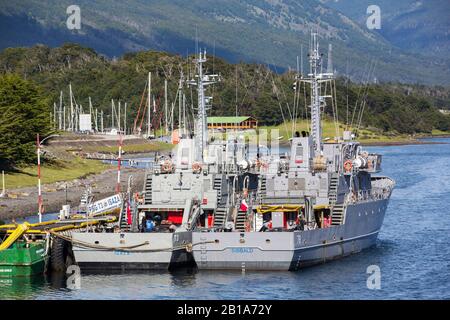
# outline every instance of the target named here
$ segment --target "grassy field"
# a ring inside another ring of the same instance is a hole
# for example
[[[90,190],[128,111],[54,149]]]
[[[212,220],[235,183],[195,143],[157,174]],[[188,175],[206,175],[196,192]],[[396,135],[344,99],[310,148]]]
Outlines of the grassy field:
[[[358,141],[369,144],[374,143],[401,142],[407,142],[418,138],[427,136],[426,134],[413,136],[409,135],[402,135],[392,132],[386,133],[376,129],[376,128],[371,129],[367,128],[360,128],[358,137]],[[323,131],[323,139],[329,138],[332,139],[337,135],[337,129],[340,137],[345,129],[345,124],[338,123],[337,127],[333,121],[326,119],[322,121]],[[286,122],[285,124],[269,127],[261,127],[264,129],[278,129],[283,142],[288,140],[292,135],[293,122]],[[295,130],[301,132],[302,130],[309,131],[309,120],[298,120],[295,126]],[[450,132],[434,130],[431,135],[450,135]],[[353,130],[356,128],[348,128]]]
[[[84,177],[90,174],[94,174],[99,173],[110,167],[102,162],[94,160],[87,160],[79,158],[74,158],[69,161],[60,161],[51,165],[45,164],[45,161],[42,162],[41,173],[42,178],[41,183],[46,184],[61,181],[71,180]],[[6,190],[10,189],[30,186],[37,185],[37,165],[33,166],[29,166],[24,168],[19,168],[17,172],[5,173],[5,180]]]
[[[151,143],[137,144],[128,144],[130,145],[125,144],[121,149],[127,153],[144,153],[148,152],[165,151],[170,150],[174,147],[172,144],[156,141]],[[84,146],[82,151],[90,152],[113,153],[115,154],[118,153],[118,146]]]
[[[450,131],[443,131],[435,129],[433,130],[432,131],[432,135],[435,136],[450,136]]]
[[[364,144],[375,144],[406,143],[414,141],[419,138],[434,136],[450,136],[450,132],[435,130],[430,134],[407,135],[403,135],[393,132],[383,132],[376,128],[360,128],[358,134],[357,140]],[[309,120],[298,120],[294,126],[292,122],[288,122],[275,126],[261,126],[259,130],[267,130],[272,138],[281,137],[278,139],[282,142],[286,142],[292,137],[292,133],[296,131],[309,131]],[[334,121],[328,119],[322,120],[323,134],[323,139],[333,139],[337,136],[341,137],[345,128],[345,125],[341,123],[335,125]],[[255,134],[254,131],[248,131],[238,134],[248,138],[249,138]],[[217,132],[213,134],[218,138],[223,137],[223,133]],[[349,128],[346,130],[355,131],[355,128]],[[273,132],[278,129],[278,134]]]
[[[97,152],[118,154],[118,147],[115,142],[107,141],[96,141],[91,142],[89,140],[81,142],[75,146],[59,145],[47,146],[48,150],[57,160],[50,163],[43,158],[41,170],[42,184],[47,184],[62,181],[67,181],[84,177],[90,174],[100,173],[109,167],[109,166],[97,160],[89,160],[74,156],[71,151],[76,150],[81,150],[84,152]],[[37,185],[37,164],[29,166],[18,168],[14,171],[5,173],[5,178],[6,190]],[[124,140],[123,150],[125,154],[130,153],[142,153],[171,150],[173,146],[172,144],[156,141],[147,142],[137,141],[131,141]],[[76,139],[75,135],[71,140]],[[68,134],[64,136],[72,136]]]

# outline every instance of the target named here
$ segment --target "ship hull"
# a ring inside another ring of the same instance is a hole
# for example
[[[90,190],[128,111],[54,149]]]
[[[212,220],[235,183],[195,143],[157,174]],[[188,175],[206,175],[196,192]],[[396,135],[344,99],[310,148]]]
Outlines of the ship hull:
[[[249,232],[193,233],[193,243],[203,243],[205,244],[194,245],[193,252],[198,269],[225,269],[248,270],[289,270],[294,271],[304,267],[326,262],[356,253],[374,245],[383,222],[388,200],[381,200],[354,204],[347,207],[346,219],[345,224],[322,229],[288,232]]]
[[[177,233],[72,233],[73,244],[72,248],[75,260],[82,270],[128,270],[169,269],[194,265],[192,254],[187,251],[185,245],[191,242],[191,232],[181,232]],[[126,247],[140,245],[141,246],[128,250],[120,250],[120,247]],[[77,245],[77,242],[89,243],[89,247]],[[95,248],[98,246],[102,246],[102,248]],[[105,250],[105,247],[110,249]]]

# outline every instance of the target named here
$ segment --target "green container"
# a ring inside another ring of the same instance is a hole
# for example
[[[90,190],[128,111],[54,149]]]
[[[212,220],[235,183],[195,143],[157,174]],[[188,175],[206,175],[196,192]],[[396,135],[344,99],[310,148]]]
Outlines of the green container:
[[[37,274],[42,274],[45,272],[46,258],[46,245],[45,241],[27,243],[23,241],[16,241],[11,247],[0,252],[0,277],[30,276]]]

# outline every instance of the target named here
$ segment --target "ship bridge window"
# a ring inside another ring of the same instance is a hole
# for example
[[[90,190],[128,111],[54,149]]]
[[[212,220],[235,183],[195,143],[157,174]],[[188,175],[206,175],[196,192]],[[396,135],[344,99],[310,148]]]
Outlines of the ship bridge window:
[[[189,148],[184,148],[182,149],[181,160],[181,164],[184,165],[188,165],[189,163]]]
[[[300,143],[298,146],[297,144],[295,155],[295,163],[299,164],[303,163],[303,147]]]
[[[296,151],[296,156],[298,157],[302,157],[303,155],[303,147],[300,143],[298,146],[297,144]]]

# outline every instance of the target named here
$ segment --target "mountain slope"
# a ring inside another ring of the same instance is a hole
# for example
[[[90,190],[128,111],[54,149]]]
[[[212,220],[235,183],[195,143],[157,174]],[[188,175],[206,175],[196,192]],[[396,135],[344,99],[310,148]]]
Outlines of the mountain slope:
[[[119,100],[128,103],[127,120],[130,128],[137,113],[148,72],[152,72],[152,92],[161,107],[164,95],[164,79],[168,80],[168,106],[177,105],[176,96],[181,69],[187,77],[188,71],[194,69],[190,55],[188,63],[184,57],[163,52],[147,51],[125,54],[122,58],[111,60],[97,54],[94,50],[76,45],[65,45],[56,49],[40,45],[29,48],[11,48],[0,51],[0,75],[13,72],[40,85],[50,99],[49,109],[53,112],[53,100],[59,105],[59,92],[63,90],[63,105],[70,106],[68,86],[71,82],[77,105],[82,105],[87,110],[90,96],[94,107],[104,111],[106,127],[111,123],[111,98],[117,104]],[[351,83],[347,86],[344,79],[338,77],[336,84],[338,119],[345,124],[348,114],[348,123],[356,124],[363,100],[367,101],[361,120],[362,126],[379,128],[379,131],[413,134],[423,132],[430,132],[434,129],[450,130],[450,116],[443,115],[438,110],[450,104],[450,88],[404,85],[393,83],[369,85],[365,96],[366,85]],[[289,120],[293,112],[294,92],[291,87],[296,75],[293,71],[280,74],[275,73],[263,65],[242,63],[230,64],[220,58],[208,56],[208,60],[205,66],[208,72],[222,74],[222,82],[209,87],[207,94],[213,96],[212,107],[208,114],[216,116],[233,115],[237,104],[239,114],[255,116],[263,125],[278,125],[285,119]],[[305,118],[310,91],[307,86],[301,86],[298,103],[298,118]],[[187,106],[196,105],[195,87],[184,88]],[[159,126],[158,117],[162,113],[153,111],[154,127]],[[334,117],[329,104],[324,110],[330,119]],[[174,107],[174,118],[177,119],[178,108]],[[238,81],[236,86],[236,72]],[[236,101],[236,87],[238,100]]]
[[[65,0],[25,0],[14,4],[5,0],[0,0],[0,29],[5,30],[0,37],[0,48],[19,46],[29,46],[39,42],[55,47],[65,42],[76,42],[90,47],[109,56],[119,56],[125,52],[146,49],[162,50],[184,54],[195,51],[194,39],[197,33],[201,45],[232,62],[241,60],[265,63],[281,69],[296,67],[296,57],[301,55],[300,48],[303,43],[304,69],[307,64],[306,53],[310,28],[317,29],[324,39],[322,43],[325,53],[328,42],[333,44],[334,65],[340,73],[349,73],[353,79],[361,81],[371,62],[376,59],[374,78],[387,81],[396,80],[405,82],[450,83],[450,74],[443,72],[450,65],[443,59],[429,60],[419,55],[411,55],[394,47],[381,36],[360,26],[343,14],[322,4],[317,0],[269,0],[265,1],[251,0],[194,0],[190,1],[176,0],[169,1],[157,0],[96,1],[82,0],[76,2],[81,7],[82,29],[71,31],[66,28],[66,8],[73,2]]]
[[[450,2],[447,0],[425,0],[421,1],[415,0],[379,0],[375,3],[380,7],[381,15],[381,29],[377,32],[381,35],[388,41],[399,48],[429,56],[446,57],[450,56]],[[365,26],[367,17],[366,10],[369,5],[374,4],[374,0],[360,0],[356,1],[348,0],[321,0],[324,4],[343,12],[354,20],[361,26]]]

